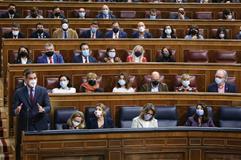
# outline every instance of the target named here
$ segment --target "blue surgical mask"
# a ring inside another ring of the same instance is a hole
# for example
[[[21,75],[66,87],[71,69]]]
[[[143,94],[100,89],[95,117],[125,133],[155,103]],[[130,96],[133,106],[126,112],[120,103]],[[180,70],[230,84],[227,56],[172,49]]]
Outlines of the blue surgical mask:
[[[150,15],[150,19],[152,20],[155,20],[156,18],[156,16],[154,15]]]
[[[196,109],[196,114],[199,116],[203,116],[204,114],[204,110],[200,109]]]
[[[219,84],[223,83],[224,80],[221,78],[215,78],[215,82],[219,85]]]
[[[85,18],[85,14],[87,13],[84,12],[79,12],[79,17],[81,18]]]
[[[89,50],[83,50],[82,53],[83,56],[88,57],[90,55]]]
[[[188,80],[184,80],[183,82],[182,80],[182,84],[184,87],[188,87],[190,85],[190,81]]]
[[[97,28],[93,27],[92,29],[91,27],[91,32],[94,33],[97,31]]]
[[[151,120],[152,119],[152,115],[150,114],[145,114],[144,116],[144,120],[147,121]]]
[[[118,82],[120,86],[124,86],[126,83],[126,81],[122,79],[121,78]]]

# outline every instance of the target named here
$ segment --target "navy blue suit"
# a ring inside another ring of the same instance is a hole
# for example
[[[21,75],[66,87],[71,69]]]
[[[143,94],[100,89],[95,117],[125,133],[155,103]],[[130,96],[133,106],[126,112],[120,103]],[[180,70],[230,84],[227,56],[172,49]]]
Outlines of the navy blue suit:
[[[83,63],[82,54],[78,54],[80,55],[74,55],[72,61],[74,63]],[[94,57],[90,56],[87,58],[89,58],[89,62],[92,63],[97,63],[97,61]]]
[[[106,17],[106,15],[104,13],[100,12],[96,17],[96,18],[100,18],[105,19]],[[109,19],[113,19],[116,18],[113,14],[109,13],[108,15]]]
[[[88,119],[86,123],[87,128],[90,129],[98,129],[98,124],[96,116],[92,116],[94,117]],[[112,128],[114,127],[113,124],[112,118],[109,116],[105,116],[104,121],[103,129],[104,128]]]
[[[54,63],[64,63],[64,60],[62,55],[60,54],[58,54],[54,53],[53,56]],[[44,54],[44,55],[38,57],[37,59],[37,63],[48,63],[48,56]]]
[[[19,88],[15,91],[13,105],[13,110],[15,113],[15,109],[22,103],[23,103],[22,108],[19,114],[19,129],[22,130],[26,131],[41,130],[47,130],[48,128],[49,118],[48,113],[50,113],[51,107],[49,97],[46,89],[42,87],[37,85],[35,88],[34,100],[33,103],[31,101],[29,97],[28,88],[27,86],[22,86],[24,87]],[[39,113],[38,108],[37,103],[45,109],[45,112]]]
[[[91,38],[91,30],[87,30],[83,32],[82,33],[80,36],[82,38]],[[101,31],[99,30],[97,30],[96,33],[96,38],[102,38],[103,36]]]
[[[127,38],[127,33],[123,31],[119,31],[119,38]],[[105,38],[113,38],[113,31],[111,31],[113,30],[109,31],[105,34]]]
[[[225,94],[226,92],[229,93],[236,93],[236,86],[232,84],[226,83],[225,84]],[[211,83],[208,87],[208,92],[218,92],[218,87],[217,83],[213,82],[215,83]]]
[[[139,31],[137,31],[135,32],[132,33],[132,38],[139,38]],[[147,32],[144,33],[144,38],[152,38],[152,37],[151,33]]]
[[[45,32],[44,31],[42,35],[41,35],[35,31],[35,32],[32,33],[30,37],[31,38],[39,38],[39,36],[43,38],[50,38],[50,37],[49,33]]]
[[[2,36],[5,38],[13,38],[14,37],[12,33],[12,31],[6,33]],[[18,38],[25,38],[24,34],[20,32],[19,31]]]

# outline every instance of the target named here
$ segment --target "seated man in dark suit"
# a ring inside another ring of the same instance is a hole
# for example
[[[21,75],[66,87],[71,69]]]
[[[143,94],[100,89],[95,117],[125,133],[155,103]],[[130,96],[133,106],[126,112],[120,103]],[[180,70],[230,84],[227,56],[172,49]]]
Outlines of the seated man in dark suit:
[[[53,8],[53,12],[50,14],[48,18],[53,18],[60,19],[64,19],[65,17],[62,13],[61,15],[61,11],[59,7],[56,6]]]
[[[146,32],[145,24],[143,22],[139,22],[138,25],[138,31],[133,32],[132,34],[132,38],[140,38],[138,39],[152,38],[152,36],[147,30]]]
[[[142,92],[167,92],[168,90],[168,86],[164,83],[161,82],[161,77],[159,72],[153,71],[151,75],[151,80],[150,82],[143,85],[140,90]]]
[[[104,37],[102,35],[102,33],[99,29],[99,27],[98,22],[94,21],[96,22],[92,22],[90,26],[90,29],[83,32],[80,36],[82,38],[91,38],[93,39],[100,38]]]
[[[116,39],[123,38],[127,38],[127,33],[121,30],[119,24],[120,23],[116,21],[112,23],[112,30],[107,32],[105,35],[105,38],[111,38]]]
[[[74,53],[74,56],[72,62],[75,63],[95,63],[98,61],[93,57],[91,55],[91,51],[90,53],[89,47],[87,43],[82,43],[80,46],[81,53]]]
[[[236,86],[227,82],[228,75],[226,70],[219,69],[221,70],[217,70],[215,76],[215,82],[211,83],[208,87],[208,92],[212,92],[225,93],[236,93]]]
[[[111,12],[108,6],[107,5],[103,5],[102,8],[101,12],[96,16],[96,18],[105,19],[112,19],[116,17],[111,13]]]
[[[16,5],[14,4],[9,4],[8,7],[8,11],[4,13],[0,16],[0,18],[11,18],[9,19],[16,18],[20,18],[19,14],[16,12]]]
[[[5,33],[3,37],[6,38],[15,39],[24,38],[24,34],[20,32],[20,25],[15,23],[13,23],[11,29],[11,31],[6,33]]]
[[[52,43],[48,43],[46,44],[45,45],[45,54],[42,55],[37,58],[37,63],[44,63],[51,64],[60,63],[64,63],[64,61],[63,57],[60,53],[56,53],[54,50],[54,45]]]
[[[48,33],[44,31],[44,27],[42,23],[41,22],[37,23],[36,28],[36,30],[34,32],[33,31],[30,37],[31,38],[38,38],[39,39],[50,38],[50,37],[49,33]]]
[[[185,19],[189,19],[189,17],[187,17],[185,12],[184,8],[179,8],[178,11],[178,13],[170,16],[169,18],[172,19],[179,19],[184,20]]]

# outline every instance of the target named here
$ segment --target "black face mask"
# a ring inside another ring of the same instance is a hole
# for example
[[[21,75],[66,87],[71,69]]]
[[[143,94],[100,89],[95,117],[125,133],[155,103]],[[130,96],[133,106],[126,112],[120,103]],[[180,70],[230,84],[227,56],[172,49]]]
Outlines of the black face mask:
[[[59,17],[60,15],[60,13],[58,11],[56,14],[55,12],[55,17]]]
[[[45,53],[46,55],[46,56],[50,57],[53,56],[54,52],[53,51],[50,51]]]
[[[32,13],[31,16],[32,18],[36,18],[37,17],[37,13]]]
[[[19,56],[23,58],[23,57],[27,57],[28,53],[24,51],[21,51],[19,54]]]
[[[38,29],[35,31],[39,34],[42,34],[43,33],[43,29]]]
[[[117,33],[119,30],[119,28],[115,27],[112,29],[114,33]]]
[[[196,35],[198,33],[197,30],[193,29],[191,31],[191,35]]]
[[[8,12],[10,13],[8,14],[12,14],[11,15],[15,13],[16,12],[12,9],[11,8]]]
[[[96,84],[96,80],[90,80],[88,81],[89,85],[94,86]]]
[[[153,86],[157,86],[159,83],[159,81],[155,80],[153,80],[152,83]]]
[[[134,53],[136,57],[138,57],[142,55],[143,54],[139,51],[137,51]]]

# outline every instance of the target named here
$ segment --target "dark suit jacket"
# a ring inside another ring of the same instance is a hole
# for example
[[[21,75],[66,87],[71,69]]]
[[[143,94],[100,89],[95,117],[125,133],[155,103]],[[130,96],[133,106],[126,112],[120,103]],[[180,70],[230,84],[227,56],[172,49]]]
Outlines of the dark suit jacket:
[[[59,18],[61,19],[65,19],[65,16],[61,14],[60,14]],[[55,16],[52,12],[51,15],[47,18],[55,18]]]
[[[44,130],[48,129],[48,125],[49,121],[48,112],[49,114],[51,109],[49,97],[46,89],[40,86],[36,86],[35,91],[34,99],[34,103],[31,103],[29,96],[27,85],[16,90],[14,95],[13,108],[14,113],[15,113],[15,109],[22,103],[23,103],[22,108],[19,114],[19,129],[22,130],[30,130],[28,131],[35,130]],[[45,112],[41,113],[38,112],[38,108],[37,103],[42,106],[45,110]]]
[[[226,83],[225,84],[225,92],[230,93],[236,93],[236,86],[232,84]],[[218,85],[214,82],[215,83],[211,83],[208,87],[208,92],[218,92]]]
[[[4,13],[0,16],[2,18],[11,18],[9,16],[9,12],[8,11]],[[17,13],[15,13],[14,16],[14,18],[20,18],[20,15]]]
[[[148,84],[144,84],[141,88],[140,91],[143,92],[151,92],[151,87],[152,89],[151,83],[146,83]],[[159,83],[159,92],[165,92],[166,91],[167,93],[168,89],[168,86],[164,83]]]
[[[13,36],[12,31],[5,33],[3,37],[6,38],[13,38]],[[20,32],[19,31],[18,38],[25,38],[24,34]]]
[[[54,63],[64,63],[64,60],[62,55],[60,54],[58,54],[54,53],[53,58],[54,59]],[[38,57],[37,59],[37,63],[48,63],[48,58],[45,54],[43,55]]]
[[[21,64],[21,59],[17,59],[15,62],[15,64]],[[28,59],[27,62],[27,64],[31,64],[32,63],[31,59]]]
[[[101,12],[95,17],[98,18],[105,18],[105,15]],[[109,15],[109,19],[117,18],[112,14],[110,13],[107,15]]]
[[[31,38],[38,38],[38,33],[36,31],[32,33],[30,37]],[[45,32],[43,32],[43,38],[50,38],[50,37],[49,33]]]
[[[77,55],[73,56],[72,62],[75,63],[83,63],[82,54],[78,54],[80,55],[75,56]],[[97,61],[94,57],[90,56],[87,58],[89,58],[89,62],[92,63],[97,63]]]
[[[178,14],[174,14],[170,16],[169,19],[179,19]],[[189,19],[189,17],[185,16],[184,15],[185,19]]]
[[[119,38],[127,38],[127,33],[123,31],[119,31]],[[105,38],[112,38],[113,36],[113,31],[111,31],[113,30],[109,31],[105,34]]]
[[[139,38],[139,33],[140,32],[136,31],[132,33],[132,38]],[[144,38],[152,38],[152,37],[151,33],[147,32],[144,33]]]
[[[82,38],[91,38],[91,30],[87,30],[83,32],[82,33],[80,36]],[[102,38],[103,36],[102,32],[99,30],[97,30],[96,33],[96,38]]]
[[[88,129],[98,129],[98,126],[97,119],[94,115],[92,118],[87,119],[86,125]],[[113,128],[114,126],[113,127],[113,122],[111,117],[106,115],[104,119],[104,123],[103,128]]]

